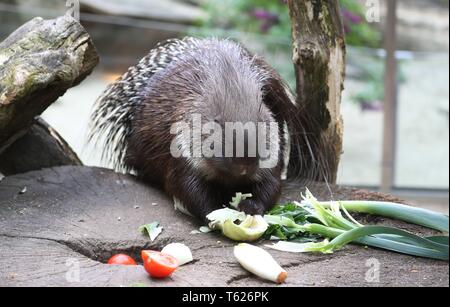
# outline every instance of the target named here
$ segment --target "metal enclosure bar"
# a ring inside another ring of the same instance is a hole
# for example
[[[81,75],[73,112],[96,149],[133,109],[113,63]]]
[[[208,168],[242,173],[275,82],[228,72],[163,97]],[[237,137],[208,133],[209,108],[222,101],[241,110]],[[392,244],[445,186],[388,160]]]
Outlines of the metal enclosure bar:
[[[384,115],[382,165],[381,190],[384,192],[390,192],[395,184],[395,171],[397,147],[397,124],[398,102],[397,65],[396,53],[397,45],[397,33],[396,29],[397,19],[397,0],[386,0],[387,4],[387,17],[385,29],[384,41],[386,53],[384,95]]]

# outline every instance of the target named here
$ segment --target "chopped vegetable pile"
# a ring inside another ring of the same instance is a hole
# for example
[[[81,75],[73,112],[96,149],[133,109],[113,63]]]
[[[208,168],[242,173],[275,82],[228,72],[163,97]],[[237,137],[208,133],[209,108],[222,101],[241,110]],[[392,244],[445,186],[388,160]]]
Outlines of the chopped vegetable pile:
[[[379,248],[409,255],[447,261],[449,260],[449,216],[426,210],[395,203],[364,201],[319,202],[308,189],[300,202],[293,202],[276,206],[264,216],[251,216],[237,210],[241,201],[253,196],[249,194],[237,193],[230,203],[231,208],[224,208],[211,212],[207,217],[209,224],[192,233],[205,233],[219,229],[228,238],[241,242],[255,241],[261,238],[279,242],[265,246],[280,251],[296,253],[311,252],[332,253],[351,243]],[[234,256],[241,266],[258,277],[277,283],[284,283],[288,274],[266,250],[246,243],[241,243],[234,247]],[[192,253],[186,245],[179,243],[170,243],[160,252],[143,250],[142,255],[144,268],[152,278],[169,278],[180,266],[193,261]],[[396,228],[378,225],[362,225],[351,216],[351,212],[377,215],[404,221],[433,229],[448,234],[440,236],[421,237],[412,233]],[[157,221],[140,227],[142,233],[149,236],[153,242],[163,230]],[[133,259],[126,255],[116,255],[109,260],[108,264],[121,265],[137,265]]]
[[[225,236],[237,241],[254,241],[262,237],[273,240],[278,240],[278,243],[266,246],[274,249],[289,252],[312,252],[331,253],[340,249],[350,243],[379,248],[410,255],[448,261],[449,257],[449,241],[448,236],[421,237],[397,228],[382,226],[365,226],[360,224],[351,216],[349,212],[373,214],[405,221],[440,231],[449,233],[449,220],[448,216],[430,211],[394,203],[363,201],[319,202],[308,189],[301,202],[295,202],[277,206],[264,217],[265,224],[260,216],[249,217],[242,213],[231,209],[221,209],[213,212],[207,217],[211,221],[209,225],[211,229],[220,229]]]

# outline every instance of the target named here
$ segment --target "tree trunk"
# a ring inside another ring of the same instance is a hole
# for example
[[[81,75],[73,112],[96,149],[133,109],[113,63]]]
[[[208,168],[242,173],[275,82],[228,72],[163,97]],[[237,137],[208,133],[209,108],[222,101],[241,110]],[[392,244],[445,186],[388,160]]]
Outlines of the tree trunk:
[[[0,152],[26,134],[35,117],[39,115],[53,102],[70,88],[76,85],[89,75],[98,62],[98,55],[88,34],[76,20],[68,16],[64,16],[53,20],[44,20],[40,18],[35,18],[18,29],[0,44]]]
[[[331,183],[335,183],[342,149],[343,133],[343,122],[340,111],[341,97],[345,72],[345,44],[343,27],[338,0],[288,0],[292,25],[293,47],[293,58],[297,79],[297,104],[304,106],[303,111],[308,112],[317,124],[311,133],[320,140],[320,147],[315,149],[325,157],[321,160],[322,174],[318,179],[327,180]]]

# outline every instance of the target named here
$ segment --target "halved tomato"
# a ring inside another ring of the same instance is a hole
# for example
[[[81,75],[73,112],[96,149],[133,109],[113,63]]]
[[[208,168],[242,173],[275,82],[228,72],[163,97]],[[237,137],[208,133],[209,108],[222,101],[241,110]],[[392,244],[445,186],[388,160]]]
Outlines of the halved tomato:
[[[164,254],[159,252],[155,252],[151,251],[145,253],[146,260],[144,260],[144,267],[150,276],[154,278],[164,278],[168,277],[177,269],[179,265],[177,260],[172,256]],[[144,252],[143,257],[144,259]]]
[[[141,257],[143,261],[144,264],[146,260],[149,259],[150,255],[153,254],[158,254],[161,252],[150,250],[143,250],[141,253]]]

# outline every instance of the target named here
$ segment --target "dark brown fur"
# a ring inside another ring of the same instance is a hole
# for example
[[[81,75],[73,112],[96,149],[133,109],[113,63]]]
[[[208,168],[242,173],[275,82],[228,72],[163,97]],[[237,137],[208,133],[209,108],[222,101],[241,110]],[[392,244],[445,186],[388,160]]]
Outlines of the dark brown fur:
[[[196,60],[192,57],[176,63],[161,73],[155,75],[147,86],[144,102],[136,112],[126,158],[126,163],[138,170],[138,174],[145,180],[164,189],[168,194],[181,200],[188,211],[198,218],[204,220],[207,214],[229,203],[231,199],[237,192],[252,193],[254,197],[245,201],[241,205],[242,210],[249,214],[262,214],[272,207],[277,201],[281,192],[281,172],[285,162],[280,158],[278,164],[275,168],[261,171],[254,167],[254,161],[250,158],[231,158],[208,159],[206,163],[210,168],[214,168],[218,175],[208,179],[199,169],[193,167],[185,158],[172,158],[169,149],[174,136],[169,134],[171,125],[176,122],[188,118],[192,112],[198,112],[199,108],[194,108],[192,98],[202,94],[196,91],[195,82],[202,82],[205,77],[202,72],[194,69],[202,64],[191,63]],[[253,181],[247,177],[239,178],[233,174],[234,168],[237,164],[262,173],[262,178]],[[211,120],[222,115],[206,110],[200,109],[203,120]],[[269,79],[271,89],[278,87],[280,92],[286,90],[277,78]],[[237,112],[244,114],[249,111],[244,103],[238,105],[243,108]],[[264,100],[264,98],[271,99],[270,95],[266,94],[262,101],[268,105],[276,103]],[[248,114],[247,120],[258,121],[262,118],[252,118],[253,114]],[[280,129],[279,139],[283,140],[284,129]],[[275,120],[282,122],[281,114],[276,114]],[[284,145],[281,141],[280,151],[284,150]],[[239,121],[239,118],[226,118],[232,120]],[[278,156],[283,157],[282,151]]]

